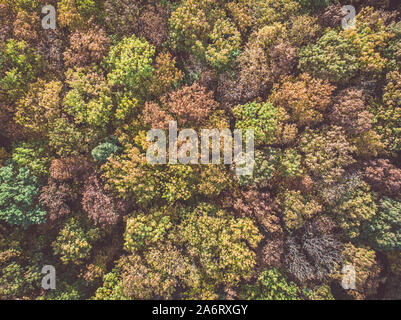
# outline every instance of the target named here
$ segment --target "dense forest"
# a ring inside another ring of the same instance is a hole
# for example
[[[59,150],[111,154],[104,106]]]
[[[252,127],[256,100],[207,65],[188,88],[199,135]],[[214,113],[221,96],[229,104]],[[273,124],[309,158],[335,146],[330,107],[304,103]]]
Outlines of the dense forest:
[[[401,3],[388,0],[151,0],[0,0],[0,299],[64,300],[87,299],[259,299],[268,300],[401,299]],[[254,131],[254,169],[252,175],[235,175],[235,164],[150,164],[145,155],[150,145],[146,132],[155,128],[168,130],[170,121],[176,121],[179,129],[249,129]],[[44,266],[55,266],[57,288],[45,290],[42,284]],[[56,14],[56,28],[44,28],[45,6],[53,6]],[[343,10],[345,5],[355,7],[354,24],[343,24],[349,14]]]

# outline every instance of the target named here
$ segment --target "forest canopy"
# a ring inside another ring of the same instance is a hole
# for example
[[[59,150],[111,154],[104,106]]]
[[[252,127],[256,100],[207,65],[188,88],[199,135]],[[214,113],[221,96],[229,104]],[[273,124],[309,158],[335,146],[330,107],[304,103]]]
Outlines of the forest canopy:
[[[0,0],[0,299],[64,300],[87,299],[242,299],[271,300],[401,299],[401,6],[398,1],[344,0],[162,0]],[[236,166],[228,164],[175,163],[157,164],[147,162],[147,132],[152,129],[168,130],[171,122],[198,135],[204,129],[231,130],[254,130],[253,172],[249,175],[236,175]],[[47,291],[41,286],[43,266],[53,265],[57,273],[57,289]],[[50,4],[55,10],[55,28],[44,28],[43,19],[53,18],[41,9]],[[344,270],[354,270],[354,287],[343,286]],[[344,6],[353,5],[356,15],[353,25]]]

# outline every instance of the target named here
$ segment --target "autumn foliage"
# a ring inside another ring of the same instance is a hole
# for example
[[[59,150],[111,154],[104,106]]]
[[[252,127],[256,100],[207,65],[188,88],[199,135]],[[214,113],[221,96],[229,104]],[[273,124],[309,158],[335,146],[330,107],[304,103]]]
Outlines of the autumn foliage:
[[[401,8],[397,1],[271,0],[176,0],[172,1],[86,0],[49,0],[56,10],[56,30],[42,29],[42,0],[0,0],[0,299],[265,299],[270,300],[401,299]],[[237,164],[153,164],[147,161],[148,131],[154,129],[168,130],[170,121],[177,121],[178,128],[200,133],[202,129],[254,130],[254,152],[251,175],[236,175]],[[57,290],[42,290],[40,269],[49,263],[57,269]],[[343,4],[354,4],[357,16],[354,27],[342,28]],[[344,267],[352,267],[356,273],[354,290],[343,287]]]

